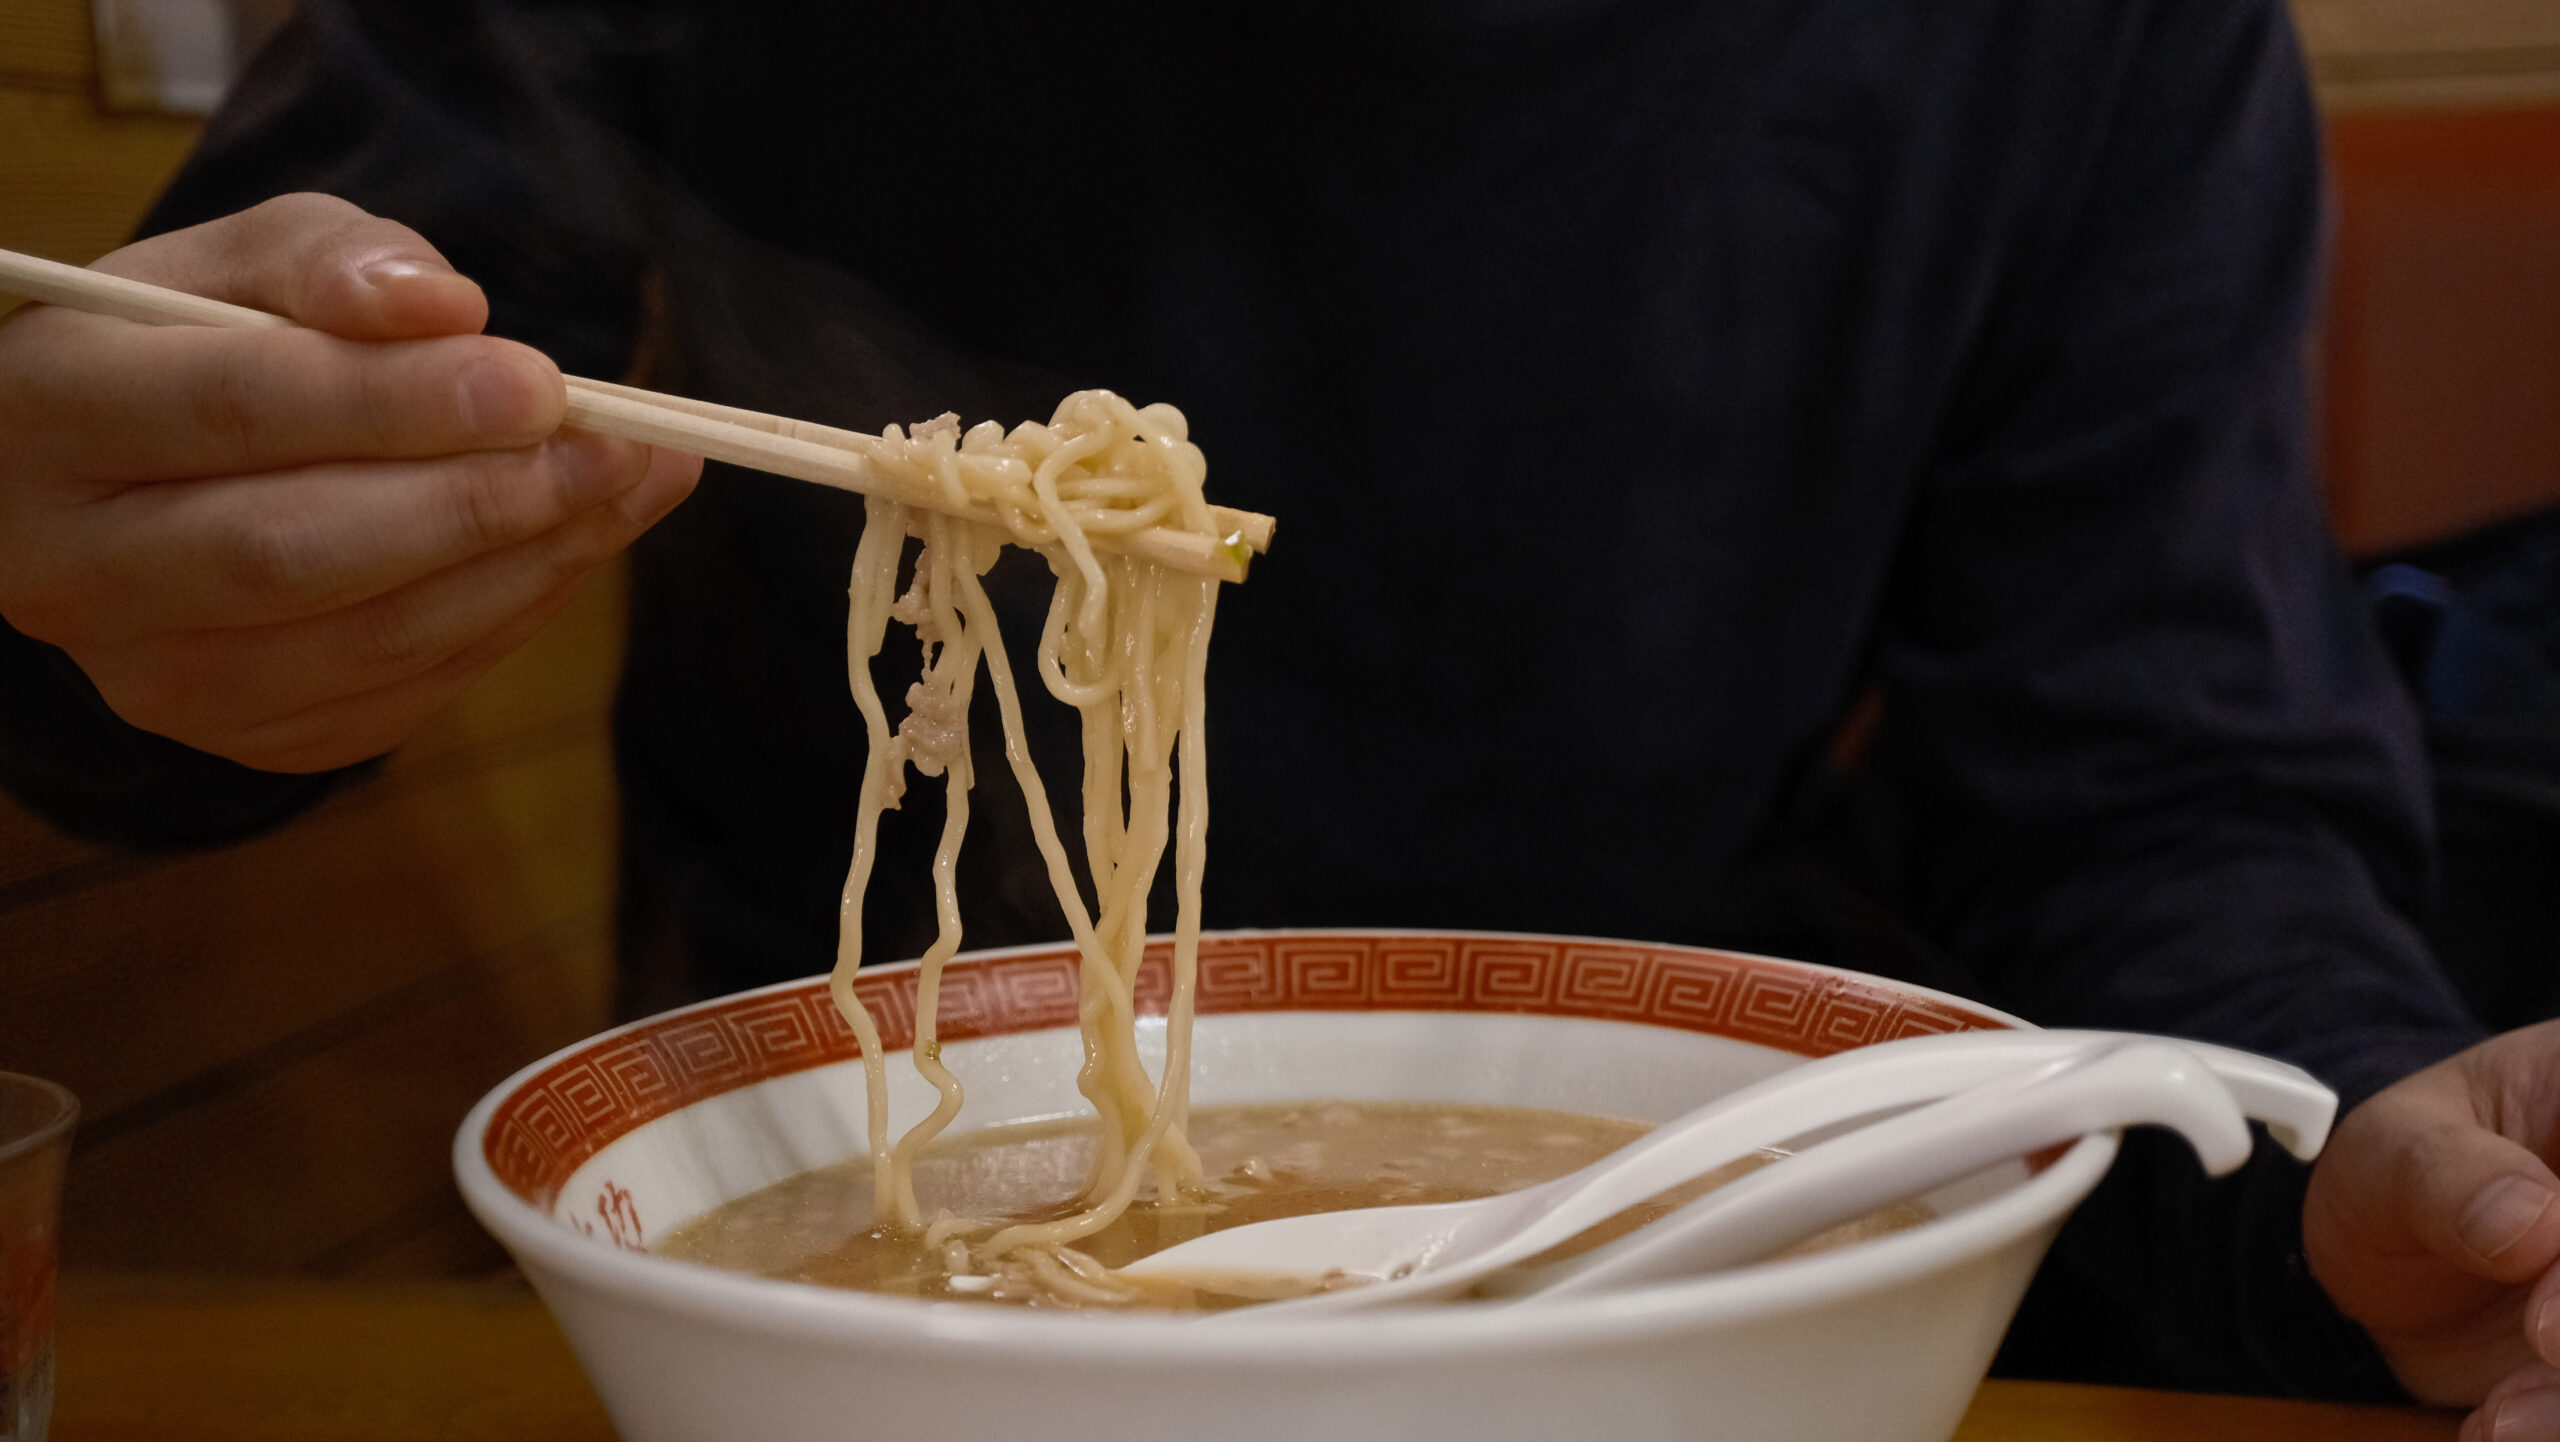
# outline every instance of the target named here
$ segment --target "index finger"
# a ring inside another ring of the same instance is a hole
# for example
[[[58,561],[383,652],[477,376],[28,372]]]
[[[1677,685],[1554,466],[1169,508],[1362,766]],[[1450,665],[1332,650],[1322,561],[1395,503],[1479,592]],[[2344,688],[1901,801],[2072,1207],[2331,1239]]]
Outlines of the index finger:
[[[298,194],[279,197],[236,214],[134,243],[98,260],[94,269],[270,312],[346,338],[380,340],[476,333],[487,323],[486,296],[416,231],[328,195]]]
[[[542,354],[513,342],[473,335],[384,343],[351,342],[307,328],[245,330],[143,326],[99,317],[59,314],[29,318],[41,346],[17,346],[0,353],[0,422],[39,472],[113,489],[145,482],[248,474],[334,460],[413,458],[529,446],[558,428],[566,399],[559,373]]]

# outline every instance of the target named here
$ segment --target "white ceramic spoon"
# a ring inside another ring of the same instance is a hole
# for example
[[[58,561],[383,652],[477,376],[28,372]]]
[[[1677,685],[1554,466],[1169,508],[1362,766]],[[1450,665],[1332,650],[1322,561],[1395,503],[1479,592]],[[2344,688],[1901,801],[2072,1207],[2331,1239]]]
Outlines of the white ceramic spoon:
[[[1332,1212],[1225,1229],[1143,1259],[1124,1270],[1144,1274],[1320,1276],[1334,1271],[1386,1280],[1374,1284],[1246,1310],[1239,1315],[1272,1315],[1275,1309],[1385,1305],[1404,1293],[1415,1274],[1465,1268],[1469,1279],[1534,1256],[1627,1208],[1747,1155],[1832,1126],[1942,1097],[2128,1035],[2085,1031],[1985,1031],[1913,1038],[1855,1049],[1795,1067],[1691,1112],[1599,1162],[1539,1186],[1470,1202]],[[2201,1043],[2183,1042],[2296,1156],[2316,1156],[2334,1114],[2335,1098],[2306,1074],[2279,1062]]]
[[[2210,1175],[2225,1175],[2245,1164],[2253,1147],[2241,1105],[2192,1051],[2170,1042],[2145,1040],[2103,1045],[2013,1078],[1997,1080],[1825,1142],[1736,1180],[1621,1238],[1565,1261],[1492,1279],[1487,1289],[1529,1303],[1674,1279],[1754,1262],[1894,1202],[1931,1191],[1999,1163],[2089,1135],[2140,1125],[2162,1125],[2185,1137]]]

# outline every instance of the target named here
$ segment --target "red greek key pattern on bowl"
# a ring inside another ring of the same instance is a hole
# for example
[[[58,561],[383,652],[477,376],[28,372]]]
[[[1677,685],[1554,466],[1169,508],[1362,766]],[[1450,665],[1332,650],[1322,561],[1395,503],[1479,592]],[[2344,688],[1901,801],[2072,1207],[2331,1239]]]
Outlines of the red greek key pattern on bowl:
[[[1625,1021],[1726,1036],[1813,1056],[1916,1034],[2000,1027],[2005,1023],[1980,1010],[1793,963],[1694,948],[1532,937],[1312,934],[1204,937],[1200,953],[1198,1009],[1203,1014],[1288,1010],[1515,1012]],[[618,1137],[694,1102],[746,1085],[860,1056],[859,1044],[819,979],[703,1004],[600,1037],[544,1069],[499,1102],[484,1141],[486,1157],[501,1183],[545,1208],[577,1168]],[[943,973],[938,1030],[949,1041],[1072,1025],[1076,1019],[1079,966],[1072,947],[997,957],[955,959]],[[863,974],[854,987],[893,1052],[914,1044],[915,971],[905,967]],[[1169,944],[1151,945],[1135,992],[1142,1012],[1161,1014],[1170,999]]]

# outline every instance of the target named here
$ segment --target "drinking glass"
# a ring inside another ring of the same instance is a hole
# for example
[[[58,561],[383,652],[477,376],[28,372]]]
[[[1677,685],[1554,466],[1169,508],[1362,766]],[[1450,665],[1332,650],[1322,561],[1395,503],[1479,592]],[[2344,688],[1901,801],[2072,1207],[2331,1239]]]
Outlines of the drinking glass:
[[[33,1077],[0,1071],[0,1442],[44,1442],[48,1429],[54,1378],[54,1303],[59,1201],[77,1102],[65,1088]]]

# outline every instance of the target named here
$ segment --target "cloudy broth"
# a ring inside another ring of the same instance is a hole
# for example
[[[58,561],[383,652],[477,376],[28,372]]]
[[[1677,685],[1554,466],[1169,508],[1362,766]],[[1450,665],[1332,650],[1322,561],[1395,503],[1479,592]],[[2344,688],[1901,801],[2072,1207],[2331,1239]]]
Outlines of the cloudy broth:
[[[1208,1232],[1274,1218],[1360,1207],[1468,1200],[1534,1185],[1586,1165],[1646,1133],[1643,1123],[1554,1111],[1458,1105],[1330,1102],[1197,1109],[1189,1127],[1206,1178],[1202,1194],[1160,1201],[1145,1193],[1113,1225],[1082,1240],[1075,1249],[1107,1269]],[[1120,1305],[1181,1310],[1221,1309],[1313,1289],[1288,1279],[1232,1279],[1213,1288],[1124,1278],[1103,1289],[1051,1284],[1014,1267],[992,1276],[955,1273],[949,1248],[873,1226],[871,1164],[865,1159],[803,1174],[722,1206],[674,1233],[656,1249],[661,1255],[781,1279],[922,1298],[1050,1307]],[[995,1127],[935,1143],[916,1159],[915,1178],[921,1212],[983,1219],[1036,1220],[1071,1214],[1091,1173],[1097,1141],[1090,1119]],[[1592,1246],[1765,1161],[1755,1157],[1585,1234],[1550,1256]],[[1905,1226],[1927,1214],[1907,1206],[1880,1213],[1809,1246]]]

